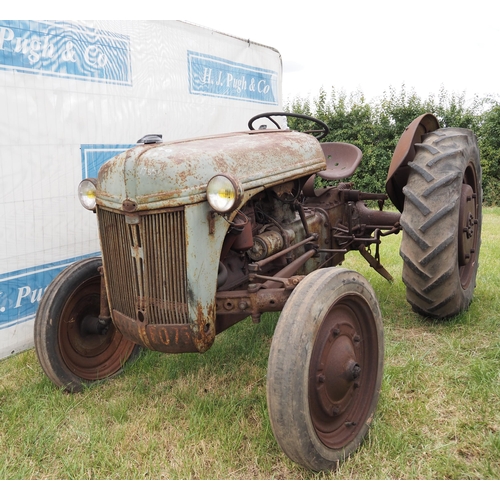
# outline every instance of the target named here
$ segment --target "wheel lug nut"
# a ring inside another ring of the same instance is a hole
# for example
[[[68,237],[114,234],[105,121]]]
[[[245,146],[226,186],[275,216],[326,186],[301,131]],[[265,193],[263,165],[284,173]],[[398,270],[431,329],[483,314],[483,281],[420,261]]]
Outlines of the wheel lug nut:
[[[334,327],[333,329],[332,327],[331,334],[335,337],[337,337],[340,333],[340,329],[336,327]]]
[[[340,407],[338,405],[334,405],[331,410],[332,416],[336,416],[340,414]]]

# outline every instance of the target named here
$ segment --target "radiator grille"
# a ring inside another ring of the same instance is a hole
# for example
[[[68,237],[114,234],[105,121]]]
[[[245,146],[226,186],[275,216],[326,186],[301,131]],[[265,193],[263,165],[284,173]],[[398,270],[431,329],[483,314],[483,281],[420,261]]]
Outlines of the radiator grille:
[[[183,209],[140,215],[138,224],[127,224],[125,215],[99,208],[98,215],[102,250],[110,298],[111,307],[129,317],[151,324],[188,324],[186,264],[186,245],[184,215]]]

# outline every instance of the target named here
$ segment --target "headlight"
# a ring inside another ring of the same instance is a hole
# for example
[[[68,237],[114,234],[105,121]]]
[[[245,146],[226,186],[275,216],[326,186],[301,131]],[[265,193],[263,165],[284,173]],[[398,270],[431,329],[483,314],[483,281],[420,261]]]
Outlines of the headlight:
[[[78,187],[78,196],[79,200],[83,207],[89,210],[94,211],[96,204],[96,189],[97,179],[93,178],[88,178],[81,181]]]
[[[243,196],[243,189],[240,183],[233,177],[227,174],[214,176],[208,183],[207,188],[207,200],[213,210],[219,213],[226,213],[235,210],[239,205]]]

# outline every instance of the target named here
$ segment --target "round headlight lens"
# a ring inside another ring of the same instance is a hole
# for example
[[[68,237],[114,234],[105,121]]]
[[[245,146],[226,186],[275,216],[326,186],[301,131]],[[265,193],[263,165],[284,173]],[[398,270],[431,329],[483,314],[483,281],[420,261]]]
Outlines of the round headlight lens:
[[[214,176],[209,182],[207,186],[207,198],[208,202],[214,211],[221,213],[226,213],[232,211],[236,208],[242,199],[243,191],[241,184],[235,179],[227,174]]]
[[[97,180],[93,178],[88,178],[81,181],[78,187],[78,196],[79,200],[83,207],[89,210],[94,210],[96,205],[96,188]]]

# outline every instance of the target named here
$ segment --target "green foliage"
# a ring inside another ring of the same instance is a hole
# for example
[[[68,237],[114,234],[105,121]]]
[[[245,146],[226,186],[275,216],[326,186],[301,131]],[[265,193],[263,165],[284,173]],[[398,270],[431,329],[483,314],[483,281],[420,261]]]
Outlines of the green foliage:
[[[368,103],[360,91],[349,95],[332,88],[330,93],[321,88],[317,96],[311,100],[297,97],[285,105],[286,111],[314,116],[329,125],[330,133],[323,141],[352,143],[362,150],[363,158],[359,168],[349,181],[353,182],[356,188],[368,192],[385,192],[385,181],[393,152],[402,133],[412,120],[424,113],[432,113],[436,115],[441,127],[458,127],[472,129],[478,137],[482,161],[483,173],[484,198],[485,204],[496,205],[500,189],[500,104],[491,98],[480,99],[476,96],[471,102],[467,102],[464,94],[451,94],[442,88],[437,96],[431,95],[425,101],[417,95],[414,90],[408,90],[404,85],[398,90],[390,87],[377,102]],[[308,125],[294,118],[288,121],[290,128],[305,131]]]
[[[498,205],[500,196],[500,104],[494,102],[490,109],[482,115],[482,122],[479,134],[479,140],[481,156],[481,161],[483,173],[483,179],[484,199],[486,204],[493,205]]]

